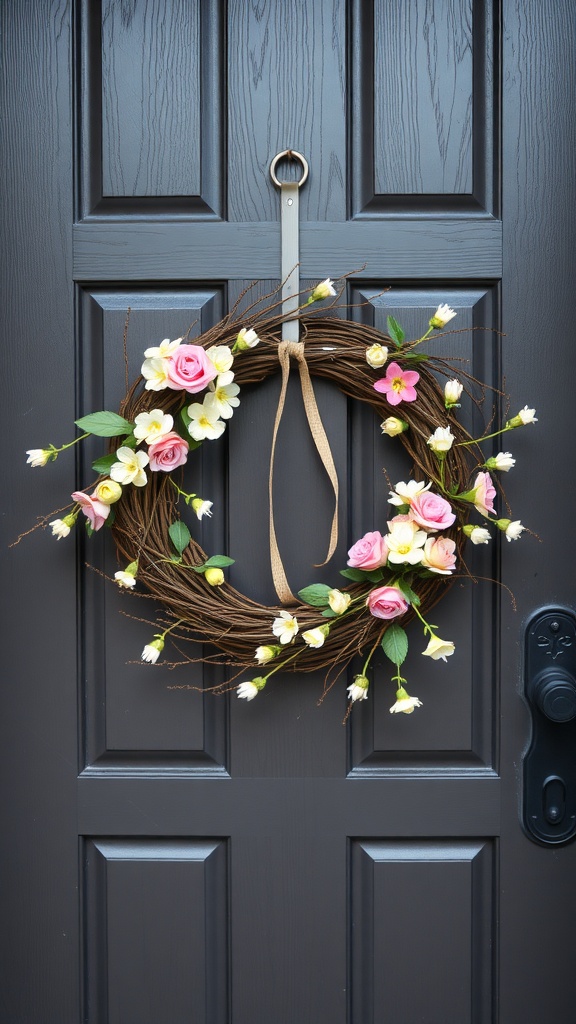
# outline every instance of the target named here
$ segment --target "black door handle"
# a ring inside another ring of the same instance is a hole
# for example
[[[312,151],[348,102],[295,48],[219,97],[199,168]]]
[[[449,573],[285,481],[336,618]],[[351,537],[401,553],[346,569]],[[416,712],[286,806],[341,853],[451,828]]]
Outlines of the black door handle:
[[[530,746],[524,758],[523,825],[530,838],[544,844],[556,845],[567,842],[576,835],[576,615],[567,609],[547,609],[536,614],[528,623],[526,634],[524,693],[532,715],[532,734]]]

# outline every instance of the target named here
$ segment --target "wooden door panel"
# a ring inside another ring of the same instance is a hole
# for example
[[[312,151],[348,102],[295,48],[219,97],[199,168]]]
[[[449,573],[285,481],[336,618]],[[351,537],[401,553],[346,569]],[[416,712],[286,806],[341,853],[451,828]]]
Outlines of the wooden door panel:
[[[202,647],[197,645],[190,656],[171,645],[169,657],[156,666],[146,666],[144,675],[139,653],[157,630],[158,604],[144,598],[138,602],[109,584],[117,567],[114,551],[102,534],[84,545],[87,565],[83,573],[83,609],[80,656],[84,669],[85,766],[95,770],[107,768],[134,770],[183,767],[225,771],[227,702],[208,696],[202,698],[196,691],[211,687],[222,679],[220,669],[201,663]],[[223,316],[225,297],[221,285],[180,288],[153,287],[126,288],[120,281],[115,288],[82,288],[79,297],[78,357],[83,387],[82,405],[84,413],[95,409],[117,409],[125,391],[126,377],[130,384],[137,377],[146,347],[158,344],[165,337],[175,338],[189,331],[192,339]],[[213,445],[205,454],[201,449],[191,457],[184,487],[210,497],[221,511],[224,507],[226,446]],[[216,553],[223,552],[227,544],[224,530],[225,518],[221,515],[190,524],[199,542]],[[90,461],[104,452],[106,443],[96,438],[84,448],[83,473],[89,475]],[[123,337],[130,309],[126,343],[127,370],[124,362]],[[198,659],[195,663],[186,662],[189,656]],[[182,664],[172,669],[169,662]]]
[[[351,138],[350,160],[353,171],[353,216],[374,215],[398,212],[472,212],[496,215],[498,207],[497,167],[499,141],[496,85],[499,65],[499,0],[487,4],[477,0],[438,0],[425,4],[405,4],[400,0],[378,0],[373,4],[352,0],[350,28],[354,57],[350,64]]]
[[[494,885],[495,848],[492,842],[381,841],[358,839],[351,843],[352,900],[351,991],[354,1020],[365,1023],[430,1020],[450,1024],[469,1024],[491,1020],[495,996],[494,943],[497,914]],[[444,902],[444,912],[438,911],[438,894]]]
[[[220,840],[196,841],[177,839],[86,839],[83,850],[83,886],[86,893],[84,927],[85,950],[83,988],[86,1024],[173,1024],[190,1019],[202,1024],[223,1024],[228,1018],[228,965],[229,917],[227,877],[228,859],[226,843]]]
[[[79,85],[80,138],[83,144],[79,163],[80,177],[79,205],[83,216],[178,214],[217,218],[223,215],[225,187],[222,158],[225,144],[224,40],[221,4],[192,2],[117,3],[113,0],[80,0],[76,6],[76,63]]]

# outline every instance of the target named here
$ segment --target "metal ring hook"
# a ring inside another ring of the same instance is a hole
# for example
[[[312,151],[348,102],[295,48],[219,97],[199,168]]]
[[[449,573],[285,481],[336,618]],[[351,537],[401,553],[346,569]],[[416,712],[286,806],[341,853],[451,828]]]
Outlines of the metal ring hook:
[[[280,181],[276,174],[276,168],[280,160],[284,158],[299,161],[302,167],[302,176],[298,183],[299,189],[304,184],[308,177],[309,171],[309,166],[304,156],[295,150],[287,149],[277,154],[272,160],[270,166],[270,175],[273,182],[279,189],[284,184],[288,184]]]

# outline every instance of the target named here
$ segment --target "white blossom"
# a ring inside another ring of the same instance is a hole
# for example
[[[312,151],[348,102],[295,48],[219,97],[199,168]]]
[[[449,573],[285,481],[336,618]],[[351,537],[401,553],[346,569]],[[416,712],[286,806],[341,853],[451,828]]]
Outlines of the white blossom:
[[[238,685],[237,690],[237,697],[249,701],[253,699],[258,695],[259,691],[258,687],[251,681],[249,682],[244,682]]]
[[[449,641],[444,641],[434,635],[430,640],[425,651],[422,651],[423,655],[431,657],[433,660],[437,660],[441,659],[446,662],[447,657],[452,655],[455,650],[455,645]]]
[[[181,337],[175,340],[165,339],[158,345],[160,346],[147,348],[144,353],[146,359],[160,358],[165,359],[174,352],[179,346],[183,339]]]
[[[165,414],[161,409],[156,409],[149,412],[145,412],[138,414],[135,418],[134,436],[139,441],[144,441],[149,445],[160,439],[172,431],[173,423],[173,417],[169,414]]]
[[[227,371],[218,375],[216,382],[209,385],[210,389],[204,399],[204,406],[214,409],[222,419],[228,419],[232,417],[234,408],[238,407],[240,401],[237,396],[241,390],[237,384],[233,383],[234,375],[232,371]]]
[[[206,402],[206,395],[203,404],[195,403],[191,404],[187,410],[190,420],[188,427],[188,431],[194,440],[199,441],[206,439],[214,440],[220,437],[225,429],[225,425],[224,421],[219,419],[218,414],[218,410]]]
[[[458,402],[463,390],[463,384],[455,378],[446,382],[444,389],[445,401],[445,406],[450,407],[455,406]]]
[[[211,517],[212,515],[211,509],[213,504],[211,501],[195,498],[192,502],[192,508],[198,519],[201,520],[203,516]]]
[[[149,457],[147,453],[140,451],[135,451],[130,448],[122,446],[118,449],[116,454],[118,461],[113,464],[110,470],[110,475],[111,479],[123,485],[131,483],[138,487],[145,486],[147,481],[147,477],[144,468],[149,464]]]
[[[375,369],[380,368],[386,364],[389,352],[388,348],[378,343],[374,343],[366,352],[366,360],[369,366]]]
[[[211,346],[205,351],[208,357],[215,367],[219,374],[223,373],[230,370],[233,364],[234,358],[233,354],[229,346]]]
[[[50,461],[52,454],[50,450],[44,449],[32,449],[25,452],[28,456],[27,463],[31,465],[32,468],[43,467]]]
[[[291,642],[298,632],[299,628],[297,619],[291,615],[288,611],[282,610],[277,618],[274,619],[272,630],[275,636],[279,638],[281,644],[286,644]]]
[[[368,693],[369,681],[366,676],[360,675],[356,675],[352,684],[347,687],[348,696],[350,701],[355,702],[361,700],[366,700],[368,697]]]
[[[410,505],[412,500],[419,495],[430,489],[431,481],[426,485],[422,482],[411,480],[406,483],[403,480],[395,485],[395,491],[389,492],[391,496],[388,501],[395,506]]]
[[[454,441],[454,436],[449,427],[437,427],[433,434],[428,438],[427,443],[434,452],[439,453],[445,453],[449,451]]]
[[[438,329],[444,328],[449,321],[457,315],[455,311],[450,308],[447,304],[440,304],[435,313],[429,322],[431,327]]]

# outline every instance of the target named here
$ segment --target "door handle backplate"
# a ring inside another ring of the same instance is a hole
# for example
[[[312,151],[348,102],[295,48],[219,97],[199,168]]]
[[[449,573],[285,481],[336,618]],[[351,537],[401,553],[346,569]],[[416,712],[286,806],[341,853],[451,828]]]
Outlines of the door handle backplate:
[[[555,845],[567,842],[576,835],[576,615],[568,609],[549,608],[538,612],[529,622],[526,630],[524,694],[531,712],[532,734],[530,746],[524,757],[523,788],[523,826],[530,838],[542,844]]]

